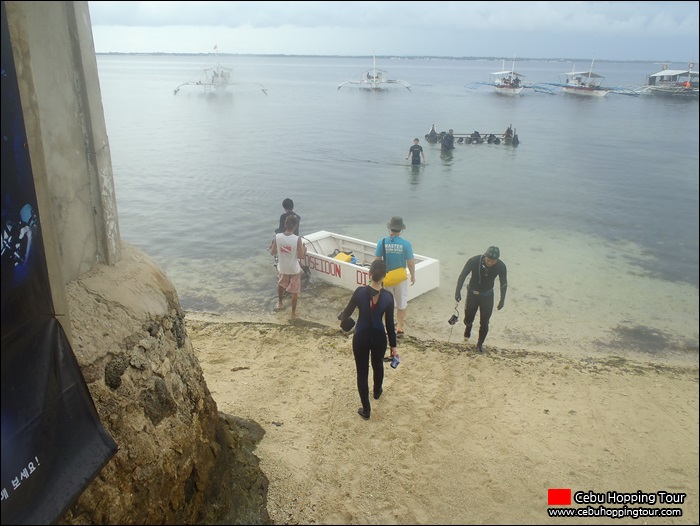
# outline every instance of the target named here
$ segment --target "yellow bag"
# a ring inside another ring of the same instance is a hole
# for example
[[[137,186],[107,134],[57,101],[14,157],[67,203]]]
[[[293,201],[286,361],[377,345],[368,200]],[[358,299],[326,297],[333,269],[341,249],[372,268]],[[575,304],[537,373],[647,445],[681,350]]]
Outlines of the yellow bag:
[[[351,254],[344,252],[340,252],[333,258],[335,259],[346,262],[350,262],[352,258],[352,254]]]
[[[386,287],[391,287],[395,286],[408,279],[408,275],[406,267],[402,267],[393,270],[387,273],[383,281],[383,285]]]

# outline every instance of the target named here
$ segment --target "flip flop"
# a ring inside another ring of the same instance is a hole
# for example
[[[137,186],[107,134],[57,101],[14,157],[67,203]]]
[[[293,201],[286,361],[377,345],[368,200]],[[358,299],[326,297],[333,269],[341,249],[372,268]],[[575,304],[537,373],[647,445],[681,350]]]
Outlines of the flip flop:
[[[397,338],[400,338],[404,336],[404,332],[402,331],[398,331],[396,332]]]

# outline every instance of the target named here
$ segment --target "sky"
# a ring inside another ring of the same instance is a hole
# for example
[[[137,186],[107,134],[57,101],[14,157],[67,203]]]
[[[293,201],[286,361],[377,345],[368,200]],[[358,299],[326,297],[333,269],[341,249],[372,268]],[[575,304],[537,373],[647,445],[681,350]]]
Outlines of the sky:
[[[220,53],[345,56],[402,56],[527,58],[668,62],[680,65],[698,61],[699,39],[699,1],[642,2],[634,1],[607,2],[593,1],[552,2],[548,1],[419,1],[334,1],[88,1],[96,52],[161,53],[212,53],[215,47]]]

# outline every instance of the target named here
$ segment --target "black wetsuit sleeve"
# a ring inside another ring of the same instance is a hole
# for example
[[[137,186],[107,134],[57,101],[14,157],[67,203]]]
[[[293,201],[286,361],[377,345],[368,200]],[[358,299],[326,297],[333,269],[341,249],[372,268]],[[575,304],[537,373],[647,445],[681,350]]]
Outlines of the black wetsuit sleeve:
[[[287,215],[286,213],[280,216],[278,229],[275,230],[275,233],[283,233],[285,230],[285,222]]]
[[[358,305],[357,297],[358,295],[358,291],[361,290],[361,286],[360,288],[356,289],[352,295],[347,305],[341,313],[339,314],[338,319],[342,321],[343,320],[351,316]]]
[[[465,281],[467,277],[471,271],[470,263],[472,262],[470,258],[465,264],[463,269],[457,280],[457,284],[455,292],[455,296],[460,295]]]
[[[502,307],[505,301],[507,289],[507,268],[505,264],[501,260],[501,268],[498,273],[500,286],[500,299],[499,303]]]

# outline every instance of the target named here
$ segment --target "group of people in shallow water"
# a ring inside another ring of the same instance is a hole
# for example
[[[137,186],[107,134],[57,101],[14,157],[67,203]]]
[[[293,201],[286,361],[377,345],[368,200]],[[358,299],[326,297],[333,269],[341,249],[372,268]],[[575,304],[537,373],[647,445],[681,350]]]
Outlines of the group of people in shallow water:
[[[511,124],[503,134],[489,134],[482,136],[477,130],[466,137],[455,138],[454,133],[452,129],[438,133],[435,128],[435,124],[433,124],[429,132],[425,136],[426,140],[431,143],[441,143],[441,150],[444,152],[453,150],[455,142],[469,144],[480,144],[484,143],[493,144],[500,144],[503,140],[508,144],[518,145],[519,141],[517,137],[514,133]],[[419,140],[416,138],[413,145],[409,151],[409,156],[413,154],[412,165],[420,164],[420,156],[423,155],[423,162],[426,162],[421,148],[418,144]],[[416,154],[416,148],[420,148],[420,154]]]
[[[394,368],[399,362],[398,341],[403,335],[407,308],[408,288],[416,282],[416,267],[412,244],[402,236],[405,225],[401,217],[395,216],[387,223],[388,234],[377,242],[375,257],[369,268],[369,283],[354,290],[347,304],[338,316],[341,326],[346,332],[353,330],[352,348],[356,367],[357,388],[361,403],[358,413],[364,420],[370,420],[371,406],[369,392],[369,370],[372,369],[372,391],[374,400],[379,400],[383,393],[384,365],[385,359],[391,361]],[[497,246],[490,246],[487,250],[468,259],[457,279],[454,297],[458,306],[462,299],[462,290],[468,277],[464,315],[464,338],[469,340],[477,313],[479,313],[479,326],[476,350],[482,353],[495,303],[494,282],[499,278],[500,294],[496,307],[498,311],[504,307],[507,288],[507,269]],[[288,198],[283,201],[284,212],[270,249],[278,259],[278,309],[282,309],[284,292],[288,292],[292,298],[292,318],[296,317],[297,298],[301,288],[301,276],[306,250],[298,231],[300,218],[293,209],[293,201]],[[388,276],[397,273],[401,276],[389,285]],[[357,323],[351,318],[357,309]],[[391,355],[386,359],[387,346]]]

